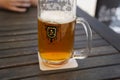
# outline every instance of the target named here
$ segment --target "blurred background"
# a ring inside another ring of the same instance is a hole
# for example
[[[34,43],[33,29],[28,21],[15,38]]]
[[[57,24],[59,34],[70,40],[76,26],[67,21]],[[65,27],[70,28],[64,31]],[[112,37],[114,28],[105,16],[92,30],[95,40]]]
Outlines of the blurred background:
[[[109,27],[115,32],[119,34],[120,34],[120,0],[77,0],[77,3],[78,7],[79,7],[86,12],[91,16],[96,18],[103,23]]]
[[[97,0],[77,0],[77,4],[79,8],[80,7],[82,10],[86,11],[89,15],[94,16],[95,16],[95,12],[96,8]]]

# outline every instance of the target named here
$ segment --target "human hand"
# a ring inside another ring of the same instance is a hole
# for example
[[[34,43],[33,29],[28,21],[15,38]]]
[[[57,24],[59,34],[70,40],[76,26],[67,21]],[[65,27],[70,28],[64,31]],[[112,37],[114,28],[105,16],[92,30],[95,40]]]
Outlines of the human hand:
[[[28,9],[27,8],[31,6],[31,1],[29,0],[0,0],[0,7],[8,10],[19,12],[24,12]]]
[[[36,6],[37,6],[37,4],[38,0],[29,0],[31,1],[31,5]]]

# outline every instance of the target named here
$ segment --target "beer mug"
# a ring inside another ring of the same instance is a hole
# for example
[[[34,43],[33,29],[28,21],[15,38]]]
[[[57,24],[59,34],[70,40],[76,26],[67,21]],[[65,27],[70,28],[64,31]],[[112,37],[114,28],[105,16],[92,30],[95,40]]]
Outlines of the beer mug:
[[[91,52],[91,44],[92,34],[91,29],[87,21],[86,21],[82,18],[76,17],[76,0],[38,0],[38,52],[41,58],[43,63],[48,66],[54,67],[62,65],[66,63],[67,63],[70,58],[75,58],[79,59],[84,58]],[[81,24],[82,24],[85,30],[86,34],[87,44],[85,49],[83,50],[75,50],[73,49],[74,45],[74,35],[76,23]]]

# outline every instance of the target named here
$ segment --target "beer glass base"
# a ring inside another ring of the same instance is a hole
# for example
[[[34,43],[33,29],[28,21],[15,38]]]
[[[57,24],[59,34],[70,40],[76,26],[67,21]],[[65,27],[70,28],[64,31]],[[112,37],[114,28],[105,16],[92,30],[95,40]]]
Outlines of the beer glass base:
[[[78,67],[78,63],[77,63],[76,59],[71,58],[71,59],[58,62],[52,61],[52,64],[51,61],[49,62],[46,60],[42,61],[44,60],[40,57],[39,52],[38,54],[39,66],[40,70],[45,71],[54,70],[67,69],[74,68]]]
[[[68,60],[56,61],[50,61],[43,59],[42,60],[42,61],[45,66],[54,67],[60,67],[64,65],[68,62]]]

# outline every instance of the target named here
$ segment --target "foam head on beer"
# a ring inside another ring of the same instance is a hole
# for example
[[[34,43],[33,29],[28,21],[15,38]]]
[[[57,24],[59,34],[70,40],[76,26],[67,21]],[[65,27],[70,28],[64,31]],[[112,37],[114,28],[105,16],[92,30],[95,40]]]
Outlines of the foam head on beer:
[[[75,16],[70,12],[58,11],[44,11],[42,12],[41,13],[40,18],[42,21],[46,21],[52,23],[57,23],[62,24],[70,22],[75,20]]]

